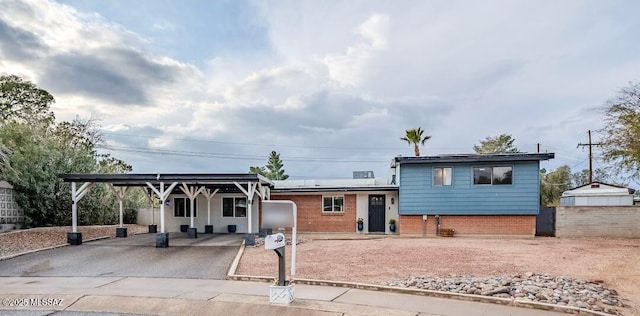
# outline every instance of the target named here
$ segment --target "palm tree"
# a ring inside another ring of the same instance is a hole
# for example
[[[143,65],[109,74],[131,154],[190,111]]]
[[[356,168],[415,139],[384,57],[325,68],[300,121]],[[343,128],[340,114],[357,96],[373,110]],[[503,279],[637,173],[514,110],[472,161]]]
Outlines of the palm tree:
[[[427,135],[423,136],[424,131],[423,129],[419,127],[420,128],[406,130],[406,136],[401,138],[401,140],[407,141],[411,146],[413,143],[414,147],[415,157],[420,156],[419,144],[424,145],[427,140],[431,138],[431,136]]]

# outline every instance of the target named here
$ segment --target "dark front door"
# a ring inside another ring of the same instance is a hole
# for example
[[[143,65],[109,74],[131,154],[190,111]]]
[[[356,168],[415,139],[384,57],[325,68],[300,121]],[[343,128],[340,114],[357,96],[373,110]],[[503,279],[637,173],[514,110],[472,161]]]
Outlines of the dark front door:
[[[369,216],[368,221],[369,225],[368,232],[385,232],[385,195],[369,195]]]

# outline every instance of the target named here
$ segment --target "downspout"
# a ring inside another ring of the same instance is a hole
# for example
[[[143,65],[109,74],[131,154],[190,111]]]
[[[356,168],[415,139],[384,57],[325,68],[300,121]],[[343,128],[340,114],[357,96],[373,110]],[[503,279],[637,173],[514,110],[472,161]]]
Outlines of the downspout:
[[[436,225],[436,236],[440,236],[440,219],[439,215],[435,215]]]

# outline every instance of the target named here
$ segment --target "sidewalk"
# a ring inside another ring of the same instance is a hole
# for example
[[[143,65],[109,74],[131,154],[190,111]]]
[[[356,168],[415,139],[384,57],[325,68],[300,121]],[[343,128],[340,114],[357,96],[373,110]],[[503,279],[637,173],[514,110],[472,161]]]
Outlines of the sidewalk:
[[[520,315],[525,316],[544,315],[568,315],[562,313],[477,302],[456,300],[406,294],[380,292],[328,286],[296,285],[296,299],[290,306],[269,304],[269,284],[258,282],[214,280],[124,277],[0,277],[0,314],[11,313],[17,315],[47,315],[56,311],[64,311],[72,314],[88,312],[164,315],[372,315]],[[5,306],[13,302],[23,302],[23,307]]]

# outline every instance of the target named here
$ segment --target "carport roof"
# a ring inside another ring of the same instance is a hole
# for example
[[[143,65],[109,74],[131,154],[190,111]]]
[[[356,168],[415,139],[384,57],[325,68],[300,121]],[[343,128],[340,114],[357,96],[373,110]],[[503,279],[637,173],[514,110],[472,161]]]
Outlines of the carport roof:
[[[157,184],[161,182],[182,182],[194,185],[205,185],[228,184],[233,185],[234,182],[256,182],[273,187],[273,183],[268,179],[260,175],[254,174],[202,173],[179,174],[173,173],[163,174],[159,173],[155,174],[109,174],[86,173],[82,174],[61,174],[58,176],[66,182],[94,182],[109,183],[119,186],[146,186],[147,183]]]

